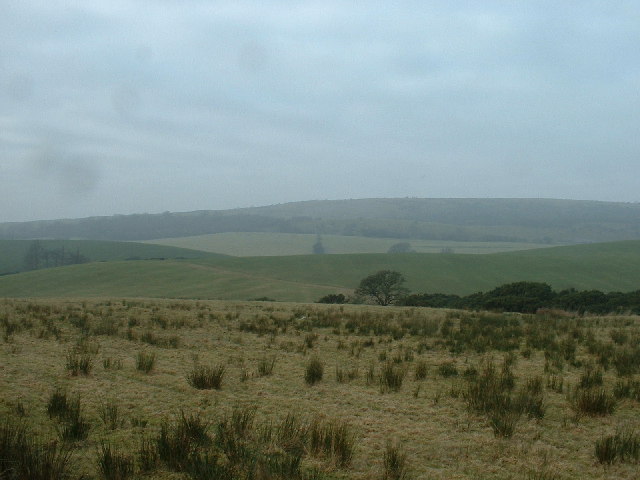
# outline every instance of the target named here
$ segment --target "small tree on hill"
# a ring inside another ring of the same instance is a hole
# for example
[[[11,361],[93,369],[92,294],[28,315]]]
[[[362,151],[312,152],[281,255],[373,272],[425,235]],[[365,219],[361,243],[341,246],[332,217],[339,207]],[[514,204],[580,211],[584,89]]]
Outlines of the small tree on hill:
[[[373,298],[378,304],[384,306],[392,304],[400,297],[409,291],[401,285],[406,281],[400,272],[389,270],[381,270],[364,278],[360,282],[359,286],[356,290],[356,294]]]
[[[323,247],[321,236],[318,234],[316,238],[316,242],[313,246],[313,254],[325,254],[326,252],[324,246]]]

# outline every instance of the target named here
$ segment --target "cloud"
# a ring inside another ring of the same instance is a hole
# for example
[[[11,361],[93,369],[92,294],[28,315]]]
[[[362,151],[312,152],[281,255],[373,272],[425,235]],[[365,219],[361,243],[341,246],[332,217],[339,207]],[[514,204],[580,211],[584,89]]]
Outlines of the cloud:
[[[57,148],[52,146],[46,146],[41,148],[31,161],[30,168],[31,174],[42,183],[55,186],[61,196],[74,199],[87,196],[98,186],[100,175],[99,170],[93,162],[61,151]]]
[[[20,219],[51,208],[48,217],[68,216],[68,196],[84,198],[86,212],[100,214],[228,207],[314,198],[348,198],[358,196],[509,196],[517,194],[638,201],[637,188],[614,184],[602,172],[624,167],[626,179],[640,176],[637,112],[640,108],[640,44],[639,7],[635,2],[564,4],[548,2],[341,2],[170,1],[166,0],[57,2],[11,1],[0,17],[0,142],[0,167],[23,171],[24,188],[11,189],[33,208],[0,213],[0,219]],[[207,178],[224,183],[216,192],[207,192]],[[564,190],[558,172],[572,172]],[[33,180],[56,188],[34,191]]]

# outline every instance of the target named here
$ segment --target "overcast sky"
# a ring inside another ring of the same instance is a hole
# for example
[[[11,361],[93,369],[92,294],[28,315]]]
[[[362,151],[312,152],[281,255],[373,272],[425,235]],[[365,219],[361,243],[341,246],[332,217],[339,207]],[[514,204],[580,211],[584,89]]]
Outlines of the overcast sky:
[[[0,221],[257,206],[299,200],[381,197],[544,197],[640,202],[640,3],[636,1],[434,1],[253,1],[92,0],[72,1],[0,0]]]

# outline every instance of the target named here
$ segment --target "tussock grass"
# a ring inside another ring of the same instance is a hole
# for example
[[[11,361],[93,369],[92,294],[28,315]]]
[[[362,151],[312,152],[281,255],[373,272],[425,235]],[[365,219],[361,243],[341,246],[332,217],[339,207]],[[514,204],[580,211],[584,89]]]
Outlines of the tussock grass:
[[[217,364],[219,365],[211,366],[195,365],[193,369],[187,375],[187,381],[192,387],[203,390],[204,389],[214,389],[218,390],[222,388],[222,382],[227,368],[221,364]]]
[[[91,354],[83,353],[79,353],[73,349],[72,351],[68,352],[66,358],[65,368],[70,372],[72,376],[77,376],[81,374],[85,375],[89,374],[93,366],[93,359]]]
[[[623,462],[638,462],[640,459],[640,435],[630,428],[619,428],[614,435],[603,436],[596,441],[595,446],[595,454],[599,463],[604,464],[611,464],[618,461]]]
[[[145,351],[141,351],[137,353],[135,360],[136,362],[136,369],[145,373],[148,374],[155,368],[156,362],[156,354]]]
[[[268,359],[265,357],[259,360],[257,368],[257,373],[259,377],[269,376],[273,374],[274,366],[275,368],[276,358],[274,357]]]
[[[309,385],[313,385],[322,380],[324,372],[324,367],[323,363],[317,356],[313,356],[307,363],[305,367],[305,372],[304,376],[305,382]]]
[[[401,388],[405,377],[406,371],[402,366],[395,365],[393,362],[386,361],[381,368],[379,378],[380,389],[381,393],[394,392],[398,392]]]
[[[134,461],[132,457],[118,451],[115,447],[108,443],[103,442],[100,446],[98,454],[98,468],[101,475],[104,480],[125,480],[131,477],[134,472]]]
[[[122,419],[120,414],[120,410],[118,404],[114,400],[110,400],[105,403],[102,403],[99,408],[99,415],[101,419],[105,425],[107,429],[112,430],[116,430],[122,423]]]
[[[408,466],[407,455],[399,444],[388,441],[383,456],[383,469],[382,480],[409,480],[410,478],[409,470]]]
[[[70,457],[73,450],[68,446],[55,443],[43,443],[35,437],[33,433],[26,428],[24,424],[13,421],[4,417],[0,422],[0,478],[10,480],[58,480],[70,478],[71,473],[70,466]]]
[[[595,388],[585,389],[576,387],[569,399],[572,407],[578,415],[599,416],[609,415],[613,413],[617,404],[616,399],[603,388]]]

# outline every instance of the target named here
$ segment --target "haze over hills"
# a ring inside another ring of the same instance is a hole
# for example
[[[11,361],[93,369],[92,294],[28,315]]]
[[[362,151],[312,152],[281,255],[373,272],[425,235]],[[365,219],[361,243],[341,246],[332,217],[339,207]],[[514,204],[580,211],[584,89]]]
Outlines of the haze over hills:
[[[67,238],[103,240],[147,240],[228,232],[266,232],[324,234],[386,238],[463,241],[522,242],[553,244],[614,241],[640,238],[640,203],[630,203],[544,199],[466,199],[380,198],[375,199],[306,201],[260,207],[226,210],[210,210],[176,213],[121,215],[75,219],[6,223],[0,224],[0,239]]]

